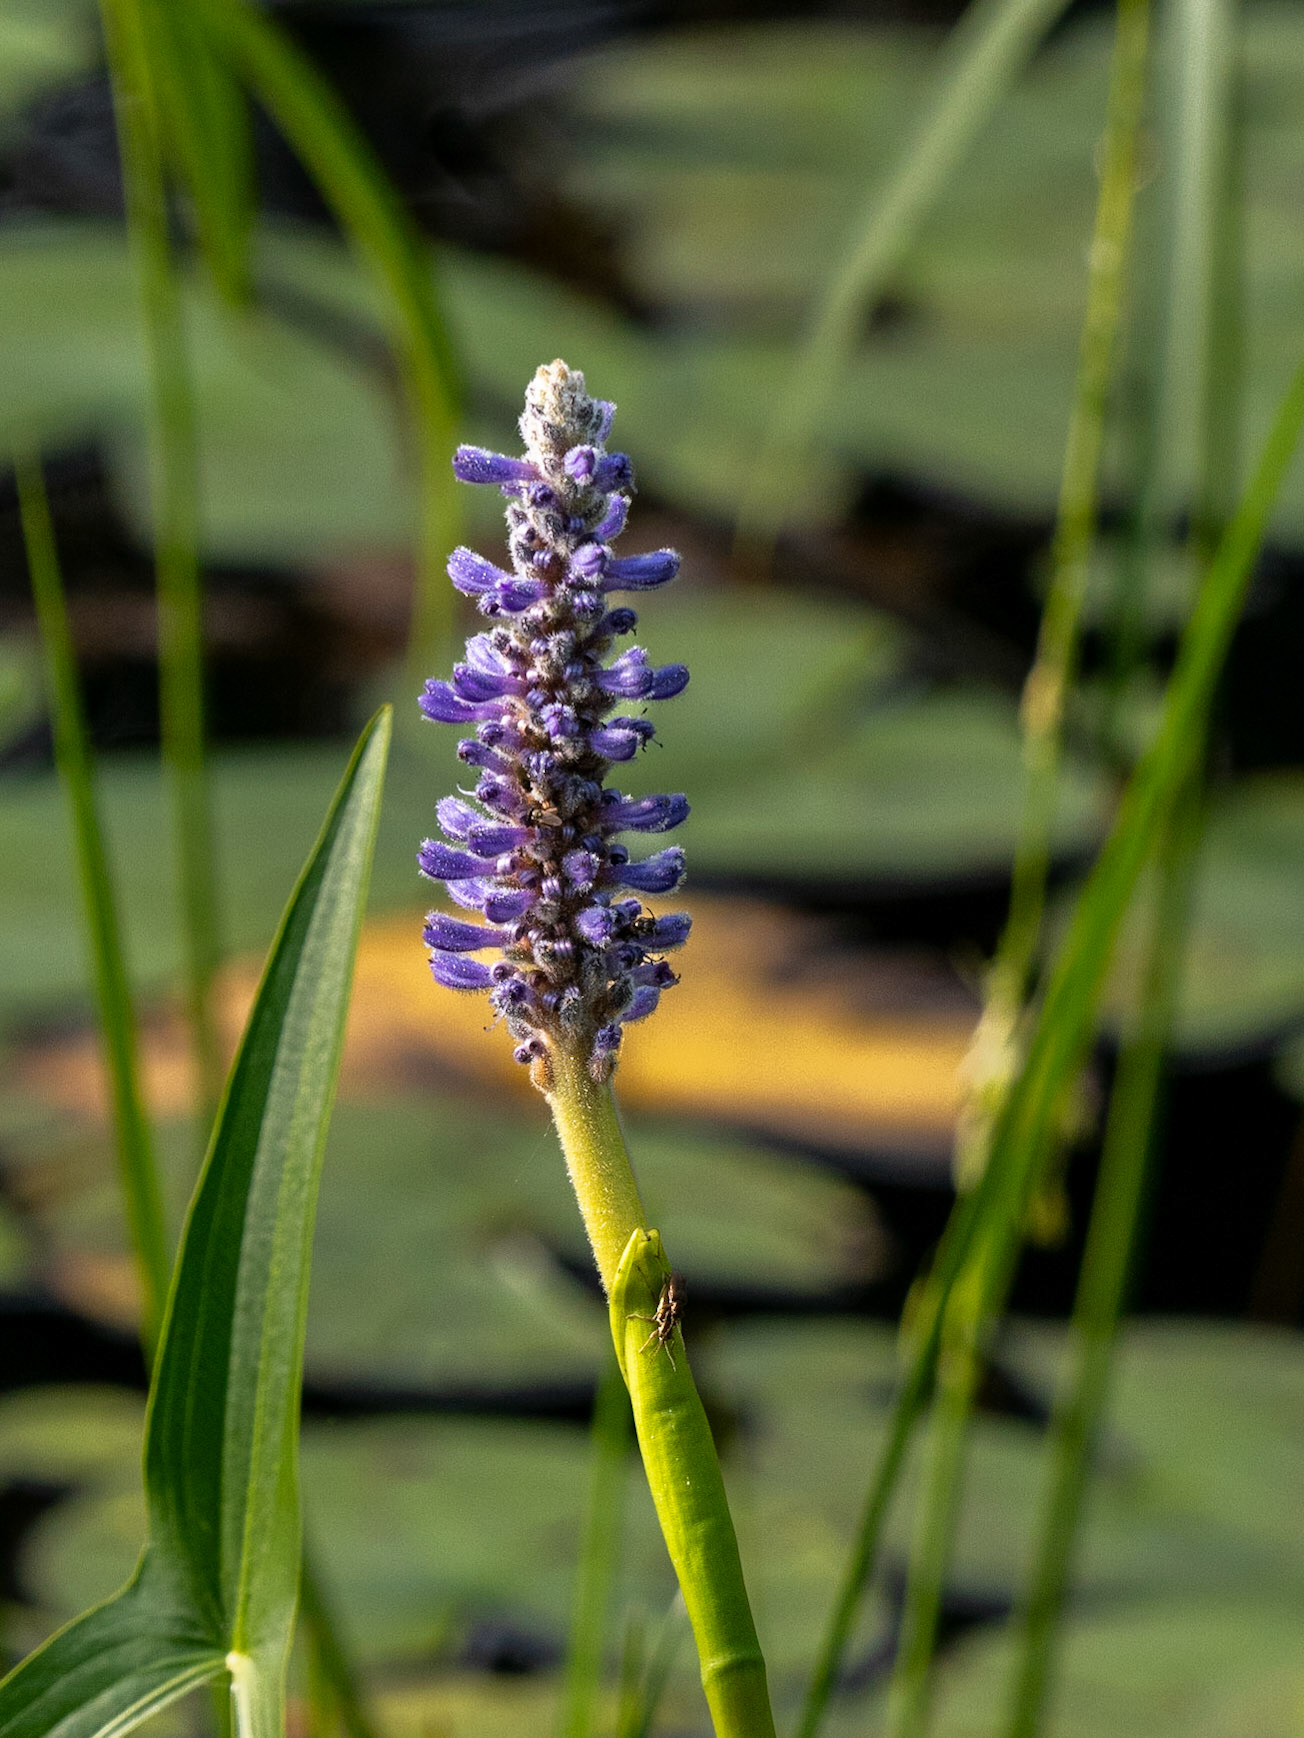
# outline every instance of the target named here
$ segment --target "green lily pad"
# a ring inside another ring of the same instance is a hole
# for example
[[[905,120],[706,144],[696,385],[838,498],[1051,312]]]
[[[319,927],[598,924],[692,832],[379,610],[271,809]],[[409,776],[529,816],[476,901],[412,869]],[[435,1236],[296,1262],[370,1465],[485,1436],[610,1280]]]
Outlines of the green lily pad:
[[[22,111],[42,94],[94,70],[100,51],[93,0],[8,0],[0,17],[0,140],[9,147],[20,134]]]
[[[1016,711],[1008,699],[982,690],[960,689],[889,702],[850,724],[840,720],[813,766],[772,769],[717,792],[699,804],[684,834],[693,865],[712,875],[863,886],[886,881],[940,882],[1007,873],[1020,823],[1024,783]],[[1098,833],[1101,789],[1082,762],[1068,761],[1063,778],[1056,846],[1065,850],[1083,849]]]
[[[1258,776],[1214,797],[1200,851],[1176,1042],[1186,1051],[1207,1053],[1256,1046],[1304,1023],[1304,778],[1292,773]],[[1144,927],[1136,917],[1124,931],[1106,1005],[1107,1014],[1116,1024],[1129,1004],[1143,966]]]
[[[555,1263],[554,1250],[585,1271],[590,1258],[554,1134],[541,1101],[537,1117],[515,1117],[447,1096],[430,1102],[339,1106],[333,1122],[320,1200],[309,1316],[307,1366],[311,1379],[344,1384],[490,1390],[585,1381],[597,1370],[606,1344],[606,1317],[599,1301]],[[692,1284],[753,1287],[760,1273],[771,1288],[815,1293],[872,1278],[882,1260],[882,1240],[858,1192],[835,1177],[746,1143],[637,1119],[629,1131],[647,1210]],[[79,1131],[54,1146],[50,1184],[29,1173],[23,1187],[42,1204],[38,1221],[53,1256],[75,1274],[78,1260],[127,1259],[117,1187],[109,1152]],[[174,1125],[164,1151],[173,1203],[181,1206],[195,1167],[190,1131]],[[42,1147],[37,1142],[25,1163],[39,1172]],[[64,1155],[74,1146],[76,1171]]]
[[[402,546],[411,531],[411,496],[400,459],[396,421],[375,371],[267,313],[233,316],[196,271],[185,286],[185,305],[199,427],[204,544],[208,554],[230,560],[298,562],[315,551]],[[0,413],[0,453],[38,437],[48,449],[95,439],[107,446],[121,501],[142,538],[148,537],[147,466],[144,432],[147,386],[132,271],[120,228],[71,220],[9,225],[0,241],[0,353],[10,386]]]
[[[1304,1474],[1304,1347],[1299,1336],[1267,1330],[1147,1324],[1130,1328],[1120,1354],[1104,1467],[1089,1509],[1077,1574],[1081,1600],[1093,1608],[1186,1600],[1195,1585],[1210,1599],[1254,1600],[1297,1611],[1304,1594],[1304,1527],[1293,1494]],[[818,1640],[886,1424],[886,1397],[896,1366],[895,1334],[875,1324],[771,1323],[737,1325],[711,1343],[705,1365],[709,1382],[741,1408],[751,1427],[744,1451],[730,1463],[729,1478],[762,1639],[779,1685],[795,1689]],[[981,1415],[972,1435],[952,1580],[966,1589],[1010,1597],[1021,1583],[1032,1545],[1044,1470],[1042,1434],[1026,1422]],[[1023,1326],[1011,1338],[1006,1354],[1048,1398],[1063,1343],[1060,1331]],[[904,1560],[920,1470],[917,1444],[888,1526],[887,1559]],[[872,1606],[861,1624],[859,1649],[868,1648],[882,1619]]]
[[[1304,1695],[1304,1666],[1299,1647],[1299,1608],[1248,1598],[1232,1604],[1201,1594],[1110,1614],[1074,1616],[1065,1626],[1049,1733],[1056,1738],[1181,1738],[1296,1738]],[[1007,1709],[1014,1649],[1006,1638],[974,1637],[960,1645],[939,1671],[934,1730],[939,1738],[991,1738]]]

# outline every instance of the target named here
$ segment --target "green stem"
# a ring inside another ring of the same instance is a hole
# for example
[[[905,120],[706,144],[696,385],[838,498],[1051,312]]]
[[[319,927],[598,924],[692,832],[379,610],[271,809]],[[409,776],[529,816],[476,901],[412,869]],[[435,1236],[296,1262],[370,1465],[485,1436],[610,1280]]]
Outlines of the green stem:
[[[1176,1009],[1194,868],[1202,820],[1199,780],[1193,777],[1164,835],[1158,862],[1159,884],[1136,1027],[1121,1054],[1107,1122],[1100,1169],[1069,1336],[1069,1366],[1052,1422],[1052,1463],[1041,1518],[1033,1576],[1023,1611],[1008,1738],[1034,1738],[1041,1730],[1084,1494],[1107,1400],[1109,1377],[1141,1219],[1165,1051]]]
[[[315,1738],[326,1738],[326,1727],[320,1718],[325,1706],[330,1706],[347,1738],[375,1738],[375,1729],[366,1712],[353,1663],[340,1639],[335,1618],[312,1553],[304,1540],[300,1565],[300,1614],[310,1655],[310,1676],[315,1682],[310,1699],[317,1717]]]
[[[1025,700],[1027,793],[1014,874],[1010,915],[989,980],[988,996],[1016,1010],[1026,993],[1042,925],[1062,744],[1064,697],[1074,664],[1088,559],[1097,517],[1097,477],[1114,342],[1119,319],[1136,176],[1136,160],[1148,33],[1148,0],[1120,0],[1108,105],[1105,158],[1095,222],[1077,389],[1066,451],[1047,612]],[[853,1547],[803,1708],[798,1738],[815,1738],[829,1702],[860,1599],[877,1560],[880,1538],[913,1426],[923,1408],[932,1369],[927,1344],[918,1353],[900,1395],[887,1445],[874,1473]],[[987,1113],[993,1131],[1004,1110],[1004,1089]],[[935,1297],[933,1322],[939,1322],[942,1299]],[[940,1510],[931,1538],[945,1522]]]
[[[170,1274],[170,1262],[156,1159],[141,1089],[136,1027],[123,951],[116,895],[94,787],[94,771],[79,689],[75,656],[40,460],[24,452],[15,461],[21,519],[52,704],[55,753],[71,816],[101,1035],[113,1101],[115,1140],[121,1186],[142,1296],[142,1337],[148,1354],[157,1340]]]
[[[1062,757],[1066,698],[1074,676],[1090,554],[1097,523],[1100,461],[1116,337],[1120,321],[1137,176],[1137,159],[1144,94],[1149,31],[1149,0],[1119,0],[1105,133],[1105,154],[1090,254],[1090,269],[1076,392],[1066,445],[1048,590],[1035,660],[1025,686],[1023,707],[1026,796],[1014,868],[1009,917],[994,970],[1020,1004],[1026,994],[1040,941]]]
[[[418,689],[422,676],[441,662],[440,653],[453,628],[453,603],[442,569],[449,547],[458,540],[460,517],[447,458],[459,412],[460,389],[454,356],[437,300],[430,252],[366,140],[330,84],[270,16],[245,0],[203,0],[204,21],[219,43],[240,63],[247,79],[388,292],[396,323],[417,454],[420,523],[417,578],[409,643],[409,681]]]
[[[643,1211],[609,1084],[595,1084],[583,1055],[554,1046],[547,1092],[575,1192],[609,1301],[613,1342],[629,1392],[640,1449],[658,1519],[695,1633],[702,1682],[717,1738],[774,1738],[763,1660],[749,1606],[734,1529],[711,1433],[693,1380],[678,1327],[667,1346],[645,1342],[669,1272],[657,1232],[645,1229]]]
[[[629,1442],[629,1402],[617,1359],[609,1356],[598,1385],[592,1428],[592,1466],[588,1508],[580,1555],[559,1726],[560,1738],[588,1738],[593,1722],[593,1711],[601,1676],[607,1619],[618,1561]]]
[[[595,1083],[584,1057],[554,1046],[551,1058],[552,1078],[547,1095],[571,1181],[605,1290],[609,1293],[631,1234],[645,1226],[645,1216],[610,1085]]]
[[[982,1271],[975,1266],[953,1290],[945,1311],[934,1398],[932,1403],[902,1624],[890,1687],[885,1730],[888,1738],[916,1738],[926,1730],[931,1688],[931,1669],[945,1576],[962,1489],[963,1463],[971,1411],[980,1373],[981,1339],[986,1324],[982,1315]]]
[[[186,998],[205,1124],[218,1103],[224,1073],[212,1008],[212,985],[220,959],[211,800],[205,763],[202,593],[199,560],[199,485],[195,413],[188,371],[181,299],[170,238],[156,95],[152,90],[146,25],[134,0],[101,0],[104,34],[117,120],[129,238],[138,277],[149,366],[151,489],[159,618],[160,731],[169,784],[186,962]]]
[[[935,1368],[937,1337],[917,1350],[898,1394],[887,1436],[874,1470],[847,1563],[807,1691],[797,1729],[797,1738],[814,1738],[822,1722],[835,1685],[864,1590],[875,1571],[891,1500],[900,1477],[914,1425],[926,1406]]]

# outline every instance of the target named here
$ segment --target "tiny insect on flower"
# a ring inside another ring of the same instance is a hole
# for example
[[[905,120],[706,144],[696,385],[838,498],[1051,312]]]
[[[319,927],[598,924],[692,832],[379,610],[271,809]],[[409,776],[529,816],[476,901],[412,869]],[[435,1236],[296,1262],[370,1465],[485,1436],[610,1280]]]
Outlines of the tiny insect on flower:
[[[445,797],[436,810],[446,842],[426,840],[417,856],[422,873],[443,883],[456,904],[485,915],[485,927],[431,913],[425,933],[435,980],[456,990],[485,991],[516,1041],[515,1055],[546,1088],[551,1047],[561,1043],[584,1056],[597,1081],[610,1077],[626,1025],[649,1015],[677,979],[661,956],[686,941],[690,919],[682,911],[653,917],[631,893],[670,894],[684,878],[684,852],[673,846],[634,862],[616,834],[667,833],[687,818],[688,802],[682,794],[632,796],[606,786],[613,764],[632,761],[655,735],[652,722],[640,716],[608,716],[618,704],[669,699],[689,681],[684,665],[653,666],[640,646],[612,656],[615,641],[637,626],[633,609],[607,606],[611,591],[646,592],[673,580],[680,562],[671,549],[617,559],[609,546],[624,527],[634,483],[628,456],[604,450],[615,406],[588,396],[583,376],[560,361],[539,369],[528,390],[520,426],[526,452],[518,458],[462,446],[453,463],[461,481],[497,486],[505,497],[511,572],[462,547],[452,552],[449,577],[493,625],[471,639],[450,680],[429,680],[419,703],[427,719],[475,728],[459,745],[459,759],[481,771],[470,800]],[[493,948],[501,957],[491,968],[466,956]]]

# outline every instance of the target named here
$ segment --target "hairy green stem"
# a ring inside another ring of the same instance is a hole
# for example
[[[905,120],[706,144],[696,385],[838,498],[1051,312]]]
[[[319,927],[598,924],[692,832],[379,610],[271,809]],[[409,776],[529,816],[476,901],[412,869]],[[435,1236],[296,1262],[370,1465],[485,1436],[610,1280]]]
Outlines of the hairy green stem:
[[[601,1677],[607,1621],[618,1562],[630,1434],[629,1402],[619,1364],[614,1355],[609,1355],[598,1384],[592,1427],[592,1463],[588,1506],[578,1565],[569,1647],[564,1676],[559,1730],[560,1738],[587,1738],[592,1729],[594,1707]]]
[[[212,1005],[212,984],[220,961],[213,826],[204,748],[203,612],[199,552],[199,484],[195,414],[187,361],[182,305],[169,231],[157,94],[153,90],[146,23],[135,0],[101,0],[106,50],[114,96],[129,240],[137,273],[147,351],[150,400],[149,447],[159,621],[159,697],[162,752],[169,782],[186,966],[186,998],[205,1129],[220,1095],[223,1069]]]
[[[136,1026],[124,956],[116,893],[95,791],[93,763],[81,701],[73,643],[40,460],[24,452],[15,461],[21,519],[50,692],[56,760],[69,804],[102,1042],[112,1096],[114,1132],[121,1188],[142,1297],[142,1336],[148,1355],[157,1340],[171,1267],[156,1159],[141,1088]]]
[[[1158,889],[1135,1028],[1121,1053],[1108,1115],[1100,1169],[1069,1336],[1069,1362],[1052,1423],[1051,1466],[1041,1516],[1033,1576],[1020,1616],[1021,1633],[1008,1738],[1036,1738],[1042,1727],[1082,1504],[1108,1395],[1109,1377],[1141,1219],[1165,1052],[1176,1010],[1194,869],[1202,821],[1201,781],[1193,775],[1164,834],[1157,863]]]
[[[697,1645],[702,1683],[717,1738],[774,1738],[764,1665],[748,1601],[735,1534],[712,1436],[692,1377],[678,1325],[663,1346],[649,1330],[670,1273],[656,1232],[645,1228],[643,1210],[609,1084],[596,1084],[583,1055],[553,1046],[547,1093],[575,1192],[608,1298],[613,1341],[630,1397],[639,1446],[662,1533],[683,1594]]]

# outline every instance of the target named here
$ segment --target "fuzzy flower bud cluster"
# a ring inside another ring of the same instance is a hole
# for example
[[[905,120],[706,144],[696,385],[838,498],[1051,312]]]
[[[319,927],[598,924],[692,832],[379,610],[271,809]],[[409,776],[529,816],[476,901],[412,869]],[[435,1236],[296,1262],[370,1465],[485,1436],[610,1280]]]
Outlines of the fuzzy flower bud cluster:
[[[676,978],[663,955],[686,941],[690,919],[683,913],[652,916],[638,895],[671,893],[684,877],[683,851],[673,845],[633,862],[621,833],[665,834],[689,813],[683,795],[628,796],[606,783],[614,765],[631,761],[655,734],[636,703],[672,697],[688,683],[683,665],[653,667],[640,646],[611,655],[638,619],[631,608],[611,605],[611,594],[651,590],[675,577],[679,557],[671,550],[617,558],[610,546],[624,526],[634,479],[628,457],[605,449],[615,406],[588,396],[583,376],[559,361],[539,369],[526,394],[520,459],[463,445],[454,459],[455,474],[464,482],[498,486],[506,498],[512,571],[503,571],[465,547],[455,550],[447,567],[455,588],[475,599],[491,626],[472,637],[450,681],[429,680],[419,705],[428,719],[475,728],[459,745],[459,758],[479,775],[473,791],[442,799],[436,810],[444,841],[427,840],[418,854],[421,870],[482,923],[432,912],[424,930],[434,977],[455,990],[486,991],[516,1041],[515,1056],[546,1085],[551,1045],[582,1052],[599,1081],[611,1073],[625,1024],[649,1015]],[[493,951],[492,964],[473,956]]]

